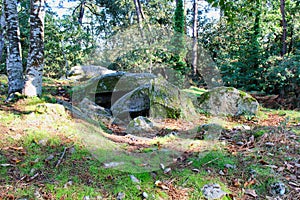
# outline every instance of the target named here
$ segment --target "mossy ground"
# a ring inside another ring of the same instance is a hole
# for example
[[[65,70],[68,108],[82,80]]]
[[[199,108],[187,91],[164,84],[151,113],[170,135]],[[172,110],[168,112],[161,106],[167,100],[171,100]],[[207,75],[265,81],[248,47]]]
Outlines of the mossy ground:
[[[248,189],[254,189],[260,198],[264,200],[267,195],[271,196],[270,191],[271,182],[282,181],[287,185],[288,191],[285,197],[293,194],[293,188],[289,186],[287,176],[297,172],[287,166],[299,161],[299,153],[300,119],[300,113],[295,111],[283,111],[262,109],[259,117],[250,120],[244,119],[222,118],[223,140],[219,141],[210,141],[196,140],[190,137],[184,138],[183,133],[189,134],[189,129],[177,136],[170,136],[158,137],[149,144],[140,146],[127,143],[115,142],[106,137],[105,132],[99,127],[78,119],[74,119],[68,112],[64,115],[49,111],[40,112],[39,104],[54,103],[56,98],[70,98],[69,85],[52,80],[45,80],[45,92],[42,98],[36,98],[26,99],[22,97],[16,102],[9,104],[4,104],[6,87],[6,82],[1,82],[0,95],[0,199],[18,199],[22,198],[33,199],[83,199],[88,197],[92,199],[116,199],[119,192],[125,193],[125,199],[142,199],[142,193],[146,192],[150,199],[204,199],[200,188],[209,183],[217,183],[221,185],[222,189],[230,194],[222,199],[229,199],[233,196],[237,199],[252,198],[243,192]],[[165,160],[156,160],[156,170],[140,170],[149,158],[157,152],[162,152],[167,148],[179,152],[179,156],[173,158],[167,167],[172,169],[170,173],[164,173],[159,166]],[[105,168],[103,164],[110,161],[133,163],[126,169]],[[133,159],[131,153],[144,152],[150,157],[142,159]],[[234,130],[237,125],[245,125],[250,126],[252,130]],[[154,184],[159,179],[169,190],[164,190]],[[137,184],[130,180],[130,175],[133,175],[142,182]],[[201,116],[204,124],[213,120],[206,116]],[[266,142],[271,142],[275,146],[265,146]],[[183,126],[180,122],[174,121],[178,127]],[[238,142],[244,142],[244,146],[237,145]],[[170,130],[176,129],[175,125]]]

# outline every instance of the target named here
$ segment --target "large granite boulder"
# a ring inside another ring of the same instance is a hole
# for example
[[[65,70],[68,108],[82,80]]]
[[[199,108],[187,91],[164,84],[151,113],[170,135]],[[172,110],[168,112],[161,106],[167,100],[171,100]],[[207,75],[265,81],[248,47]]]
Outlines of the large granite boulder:
[[[69,79],[76,80],[84,80],[88,79],[92,77],[99,76],[107,74],[115,73],[117,71],[110,70],[106,68],[101,66],[91,65],[79,65],[71,68],[67,73]]]
[[[210,114],[215,115],[228,115],[232,116],[249,115],[256,115],[259,108],[259,104],[255,98],[248,94],[232,87],[216,87],[207,92],[203,93],[197,100],[197,107],[201,110]]]
[[[147,84],[151,80],[155,78],[155,75],[148,73],[142,73],[138,74],[121,72],[112,73],[103,75],[92,78],[85,83],[74,88],[73,93],[73,100],[75,104],[82,101],[85,98],[87,98],[99,105],[106,108],[110,108],[113,103],[124,95],[142,85]]]
[[[110,123],[112,119],[112,114],[111,116],[110,110],[104,108],[98,105],[86,98],[85,98],[79,103],[78,107],[81,111],[84,114],[89,118],[96,121],[102,121],[106,123]]]
[[[127,123],[132,119],[139,115],[148,116],[155,118],[180,118],[178,117],[186,118],[193,117],[195,113],[194,107],[190,99],[175,86],[169,83],[165,80],[161,78],[155,78],[147,84],[143,85],[128,93],[120,98],[112,105],[111,110],[113,115],[119,122],[121,121]]]

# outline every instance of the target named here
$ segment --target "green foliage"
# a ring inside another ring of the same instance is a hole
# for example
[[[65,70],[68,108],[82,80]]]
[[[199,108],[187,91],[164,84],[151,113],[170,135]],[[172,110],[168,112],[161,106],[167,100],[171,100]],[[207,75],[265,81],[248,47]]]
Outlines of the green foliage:
[[[183,74],[185,74],[185,71],[187,67],[187,63],[184,60],[186,52],[185,49],[185,16],[184,9],[183,0],[178,0],[176,4],[176,7],[174,15],[174,34],[172,40],[173,49],[174,55],[172,56],[172,60],[174,63],[173,68]]]
[[[45,63],[44,72],[46,76],[56,78],[64,76],[69,67],[79,64],[81,64],[85,62],[90,54],[94,51],[94,47],[93,40],[92,36],[81,27],[79,25],[72,16],[66,16],[62,19],[57,19],[52,15],[48,14],[46,15],[45,30]]]

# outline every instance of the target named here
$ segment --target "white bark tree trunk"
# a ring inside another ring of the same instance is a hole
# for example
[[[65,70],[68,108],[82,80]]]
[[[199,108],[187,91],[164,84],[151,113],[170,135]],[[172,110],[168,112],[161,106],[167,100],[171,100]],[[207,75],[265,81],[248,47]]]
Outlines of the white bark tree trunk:
[[[19,32],[19,25],[17,9],[17,4],[16,0],[4,0],[4,5],[6,25],[6,34],[8,42],[7,47],[7,53],[6,66],[8,78],[8,94],[9,96],[14,93],[17,92],[21,92],[24,84],[23,73],[22,61],[21,52],[21,48]]]
[[[30,44],[28,56],[27,65],[25,76],[25,84],[23,93],[27,96],[41,96],[42,92],[42,79],[44,63],[44,28],[45,8],[45,4],[44,0],[31,0],[30,3],[31,7],[30,16]]]
[[[2,59],[2,57],[4,49],[4,38],[5,22],[4,8],[3,6],[2,12],[0,18],[0,62]]]

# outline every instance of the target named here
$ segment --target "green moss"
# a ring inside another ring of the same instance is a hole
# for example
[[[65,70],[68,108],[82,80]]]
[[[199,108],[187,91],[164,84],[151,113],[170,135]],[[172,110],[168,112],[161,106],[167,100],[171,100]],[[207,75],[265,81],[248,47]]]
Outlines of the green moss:
[[[210,98],[210,92],[206,92],[204,93],[199,97],[197,99],[199,103],[199,104],[203,104],[202,103]]]
[[[256,138],[260,137],[266,133],[266,130],[259,130],[253,133],[253,134],[255,138]]]

